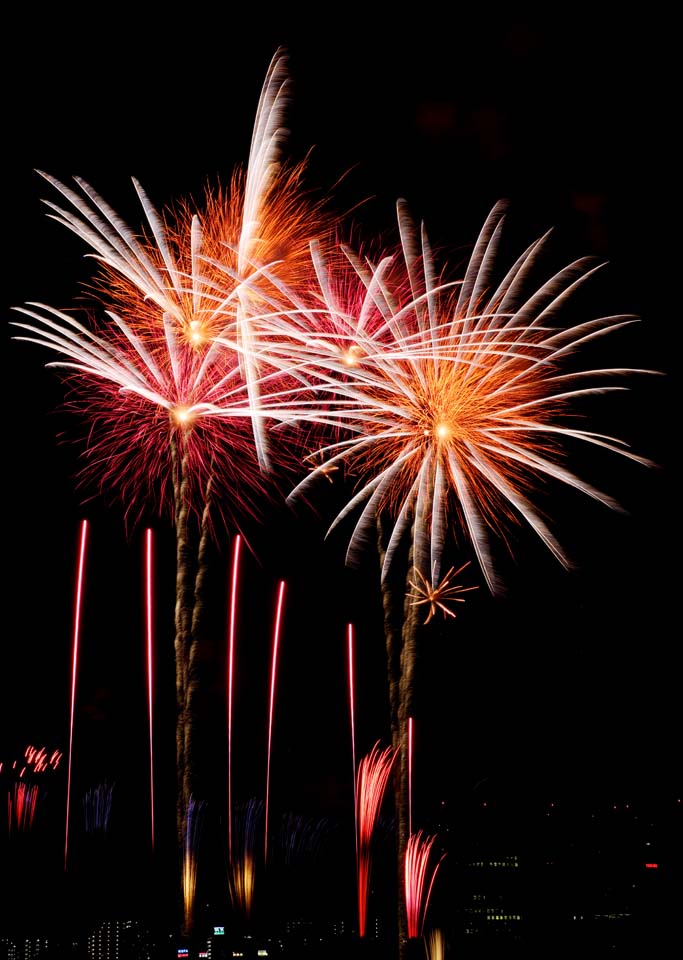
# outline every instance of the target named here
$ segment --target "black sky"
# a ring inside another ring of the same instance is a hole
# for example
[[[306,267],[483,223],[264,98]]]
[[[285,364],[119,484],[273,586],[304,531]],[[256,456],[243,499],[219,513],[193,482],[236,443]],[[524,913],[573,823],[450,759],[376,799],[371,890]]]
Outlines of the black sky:
[[[4,59],[5,205],[5,369],[12,385],[6,416],[6,626],[0,684],[2,704],[0,739],[7,754],[28,742],[67,747],[72,598],[78,524],[85,515],[91,520],[90,609],[82,639],[81,710],[76,724],[82,759],[89,750],[90,777],[140,775],[145,729],[138,536],[126,541],[119,511],[96,503],[81,507],[74,485],[75,453],[58,443],[60,388],[37,347],[11,341],[12,308],[30,300],[69,307],[90,275],[81,244],[45,216],[49,187],[34,171],[85,178],[135,225],[138,211],[130,177],[138,178],[157,205],[202,192],[205,182],[227,181],[234,164],[246,159],[255,105],[269,60],[279,44],[288,48],[293,83],[291,152],[299,159],[311,148],[310,181],[344,209],[366,200],[353,216],[369,231],[392,229],[396,198],[405,197],[435,242],[457,251],[471,243],[494,201],[508,197],[517,252],[552,226],[560,260],[594,254],[610,262],[595,291],[602,310],[638,313],[644,321],[625,346],[629,365],[657,368],[669,375],[624,400],[622,425],[640,452],[662,465],[654,471],[621,464],[605,469],[605,480],[630,513],[618,516],[565,496],[556,506],[561,538],[577,556],[577,571],[567,574],[527,543],[507,565],[509,596],[498,604],[478,595],[447,631],[437,628],[424,652],[422,754],[440,788],[456,776],[466,790],[483,778],[515,790],[527,783],[609,791],[670,791],[679,779],[674,746],[681,739],[674,610],[678,545],[672,474],[678,318],[671,311],[676,278],[663,268],[666,223],[667,77],[649,60],[663,23],[460,12],[448,25],[431,18],[368,28],[358,15],[339,10],[327,20],[266,21],[266,15],[234,20],[208,12],[190,21],[140,21],[112,7],[109,21],[96,24],[59,13],[13,14],[5,39],[13,60]],[[359,619],[361,749],[385,737],[382,615],[375,607],[372,564],[355,577],[343,571],[341,542],[322,545],[323,527],[308,520],[285,545],[263,544],[268,563],[254,564],[243,629],[267,668],[269,615],[279,577],[291,578],[292,613],[283,642],[279,733],[282,767],[310,804],[324,803],[346,760],[344,624]],[[254,669],[244,706],[251,754],[263,750],[268,680]],[[171,667],[160,665],[160,698],[170,696],[161,680],[172,683]]]

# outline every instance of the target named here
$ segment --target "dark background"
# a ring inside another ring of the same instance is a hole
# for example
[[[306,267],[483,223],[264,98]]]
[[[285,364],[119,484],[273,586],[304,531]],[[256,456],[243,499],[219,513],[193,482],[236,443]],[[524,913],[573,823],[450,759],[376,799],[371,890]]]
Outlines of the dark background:
[[[577,561],[570,574],[523,535],[503,564],[509,594],[496,602],[479,590],[452,621],[437,624],[425,638],[416,704],[416,792],[427,813],[443,797],[481,789],[539,797],[554,793],[599,797],[670,796],[680,789],[680,699],[677,662],[678,512],[674,507],[672,438],[677,396],[678,278],[668,264],[671,195],[667,175],[674,115],[662,45],[672,26],[652,15],[635,21],[589,15],[454,12],[449,22],[423,4],[404,21],[366,26],[366,11],[235,18],[206,11],[182,22],[110,8],[98,22],[62,13],[12,14],[6,31],[4,65],[5,369],[9,384],[5,416],[5,630],[0,678],[0,761],[31,744],[68,751],[73,593],[79,522],[89,519],[90,535],[74,736],[74,790],[115,780],[132,857],[146,845],[149,826],[140,530],[126,536],[120,511],[95,501],[82,505],[75,487],[77,451],[60,443],[62,390],[38,347],[12,341],[12,307],[31,301],[70,307],[91,274],[82,243],[45,216],[51,188],[34,171],[40,168],[64,181],[77,174],[90,182],[132,226],[141,222],[130,177],[138,178],[158,207],[222,180],[247,157],[254,111],[268,62],[279,44],[288,48],[294,89],[290,113],[291,155],[299,160],[311,149],[308,181],[343,210],[353,208],[359,232],[392,232],[396,199],[404,196],[434,241],[460,260],[496,199],[511,200],[510,229],[515,254],[553,226],[553,253],[560,264],[591,253],[610,262],[592,288],[597,311],[640,314],[642,323],[614,343],[620,363],[663,371],[666,377],[636,379],[634,392],[606,405],[622,435],[659,468],[602,460],[588,478],[621,500],[628,513],[618,516],[565,490],[552,508],[560,539]],[[251,530],[254,554],[245,553],[239,641],[240,677],[233,749],[241,796],[264,793],[272,609],[280,577],[288,581],[274,729],[272,790],[279,804],[352,816],[345,623],[357,623],[357,756],[388,738],[381,611],[373,559],[355,573],[343,569],[343,538],[322,541],[326,523],[307,514],[302,520],[274,518],[267,532]],[[172,531],[158,523],[157,756],[162,784],[172,757]],[[220,705],[224,649],[218,627],[214,692]],[[64,789],[64,775],[53,778],[53,797]]]

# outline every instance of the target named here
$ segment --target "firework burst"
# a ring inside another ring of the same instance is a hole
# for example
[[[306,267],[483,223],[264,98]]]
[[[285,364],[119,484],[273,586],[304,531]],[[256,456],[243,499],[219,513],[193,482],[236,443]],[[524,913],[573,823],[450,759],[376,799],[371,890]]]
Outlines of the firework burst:
[[[391,772],[396,758],[396,751],[390,746],[381,751],[376,743],[370,753],[361,759],[358,767],[356,795],[357,811],[357,841],[358,913],[359,935],[364,938],[366,931],[368,901],[370,889],[369,885],[372,856],[372,840]]]
[[[586,258],[572,262],[529,291],[530,283],[547,238],[542,236],[519,257],[498,283],[494,279],[506,204],[498,204],[486,219],[462,281],[441,279],[424,229],[420,234],[401,201],[397,207],[404,269],[389,268],[387,259],[358,273],[375,312],[385,319],[356,349],[358,361],[351,365],[328,353],[324,360],[313,357],[309,344],[299,350],[320,395],[328,397],[328,406],[313,413],[348,435],[314,453],[321,461],[290,494],[291,502],[308,492],[317,479],[342,466],[357,479],[357,491],[332,524],[331,530],[356,510],[361,513],[350,536],[347,561],[355,562],[380,517],[391,517],[392,528],[382,570],[385,578],[401,540],[411,533],[416,571],[433,585],[442,583],[440,564],[448,534],[464,531],[492,593],[500,589],[492,554],[490,533],[523,520],[562,564],[570,565],[567,556],[532,501],[531,494],[541,480],[549,479],[571,487],[613,509],[620,509],[614,499],[565,469],[562,443],[582,442],[649,466],[617,438],[583,428],[571,417],[572,405],[583,398],[626,388],[613,382],[626,374],[655,372],[622,368],[572,369],[569,363],[579,348],[638,321],[633,315],[595,317],[564,329],[556,325],[557,315],[599,266]],[[358,314],[357,298],[334,316]]]
[[[404,888],[406,907],[408,938],[418,938],[422,936],[427,911],[433,887],[439,867],[445,856],[443,853],[434,863],[433,848],[437,837],[425,835],[421,830],[409,837],[406,849],[404,874],[405,880]]]
[[[604,451],[643,465],[651,465],[617,438],[585,427],[581,407],[586,399],[625,389],[623,376],[656,372],[620,367],[582,367],[574,361],[581,350],[638,321],[631,315],[610,315],[559,325],[574,295],[602,265],[585,258],[573,261],[537,284],[536,278],[548,234],[533,242],[501,276],[498,261],[506,204],[497,203],[484,223],[462,278],[453,279],[446,268],[439,269],[424,227],[418,228],[402,200],[397,204],[400,250],[390,259],[348,258],[356,275],[352,283],[335,286],[320,260],[317,274],[332,331],[327,337],[307,338],[301,331],[288,349],[301,360],[298,375],[305,417],[338,433],[311,454],[312,469],[289,494],[290,503],[308,497],[318,481],[329,481],[332,471],[342,471],[356,483],[351,497],[333,521],[328,534],[355,515],[345,559],[354,566],[369,543],[379,548],[393,748],[399,753],[396,789],[398,871],[403,871],[411,833],[409,825],[408,722],[412,712],[420,605],[429,604],[428,621],[439,611],[448,617],[466,589],[451,582],[467,565],[441,573],[446,548],[471,551],[492,595],[502,592],[493,547],[495,537],[509,541],[511,528],[526,526],[565,568],[572,564],[534,500],[542,487],[553,484],[572,489],[617,511],[618,502],[567,468],[568,452],[578,448]],[[408,923],[406,905],[399,903],[399,945],[405,951]]]

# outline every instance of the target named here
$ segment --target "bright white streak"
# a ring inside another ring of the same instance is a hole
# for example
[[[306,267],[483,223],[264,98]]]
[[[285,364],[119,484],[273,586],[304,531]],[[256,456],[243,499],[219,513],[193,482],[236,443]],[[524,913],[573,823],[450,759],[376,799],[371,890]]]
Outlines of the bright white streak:
[[[87,538],[87,521],[83,520],[81,524],[80,542],[77,575],[74,616],[71,695],[69,749],[67,783],[65,830],[64,865],[65,871],[67,866],[68,851],[72,755],[77,668],[81,615],[82,594],[83,586],[85,553]]]
[[[229,620],[229,639],[227,681],[227,699],[228,761],[227,781],[228,826],[228,855],[231,863],[232,855],[232,709],[233,679],[234,651],[236,612],[237,582],[241,536],[237,535],[234,542],[231,584]]]
[[[149,747],[150,781],[151,844],[153,850],[155,845],[154,763],[153,758],[153,591],[152,587],[153,579],[153,546],[152,531],[149,527],[146,531],[145,544],[145,583],[146,595],[145,599],[146,611],[148,695]]]
[[[268,820],[269,802],[271,749],[275,685],[278,649],[281,625],[285,585],[285,581],[281,581],[279,587],[273,641],[273,647],[269,712],[266,787],[265,814],[264,823],[264,861],[267,861],[268,831]]]
[[[354,629],[353,624],[348,624],[347,629],[348,655],[349,693],[350,711],[352,761],[354,800],[356,851],[356,860],[358,865],[359,852],[358,845],[358,815],[356,775],[355,722],[354,693]]]

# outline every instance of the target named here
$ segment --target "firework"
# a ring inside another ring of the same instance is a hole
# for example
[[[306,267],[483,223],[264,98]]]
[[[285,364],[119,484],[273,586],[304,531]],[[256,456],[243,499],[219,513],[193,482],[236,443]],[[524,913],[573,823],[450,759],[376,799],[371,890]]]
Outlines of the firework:
[[[155,825],[154,816],[155,812],[154,795],[153,708],[153,680],[154,676],[153,661],[153,558],[153,530],[147,529],[145,539],[145,602],[147,642],[146,646],[147,654],[147,690],[148,712],[149,756],[150,802],[150,818],[151,844],[153,850],[155,843]]]
[[[66,870],[68,855],[69,829],[73,741],[76,688],[82,607],[86,549],[88,529],[87,521],[82,521],[81,527],[77,576],[75,596],[72,656],[69,747],[68,760],[64,855],[64,867]]]
[[[185,820],[185,832],[182,856],[182,880],[184,923],[184,929],[187,933],[191,933],[193,927],[195,898],[196,891],[199,845],[203,820],[204,801],[196,801],[192,796],[187,806],[187,812]]]
[[[106,835],[109,831],[114,785],[105,781],[85,793],[83,803],[86,834],[91,836]]]
[[[429,931],[425,938],[425,944],[427,960],[445,960],[446,952],[446,938],[443,930],[436,928]]]
[[[226,680],[227,692],[227,761],[228,765],[227,774],[227,812],[228,834],[227,840],[228,860],[232,859],[232,826],[233,820],[232,797],[232,736],[234,660],[237,600],[237,591],[241,537],[237,536],[233,543],[233,557],[231,567],[229,621]]]
[[[332,466],[342,466],[358,479],[358,490],[333,523],[331,530],[356,509],[361,514],[350,537],[347,560],[353,564],[379,517],[390,516],[393,524],[382,570],[385,578],[403,536],[412,535],[416,571],[428,579],[431,594],[442,584],[440,563],[449,530],[465,531],[489,588],[495,593],[500,587],[494,568],[489,533],[518,518],[526,522],[561,563],[569,565],[567,556],[531,502],[530,495],[539,478],[551,478],[617,510],[618,503],[562,466],[562,443],[582,442],[647,465],[619,439],[582,428],[570,419],[573,401],[626,388],[612,382],[621,375],[655,371],[618,368],[563,370],[580,347],[638,321],[626,315],[596,317],[563,330],[555,325],[556,316],[574,293],[598,268],[586,258],[572,262],[529,292],[529,281],[546,238],[540,238],[517,260],[497,285],[493,280],[505,206],[499,203],[487,218],[462,281],[436,281],[437,269],[425,233],[418,249],[416,228],[399,202],[399,225],[405,258],[403,278],[387,270],[384,260],[362,279],[375,308],[388,315],[379,335],[366,336],[352,365],[328,355],[323,359],[295,345],[320,390],[328,395],[327,419],[348,436],[315,452],[324,464],[316,467],[290,492],[290,502],[304,494]],[[353,300],[345,313],[359,309]]]
[[[367,910],[369,894],[369,885],[372,855],[372,840],[393,765],[396,758],[396,751],[390,747],[380,750],[378,742],[368,755],[362,758],[359,764],[357,775],[357,808],[358,894],[358,910],[359,936],[364,937],[366,932]]]
[[[254,893],[259,855],[257,848],[257,838],[262,835],[261,830],[264,807],[263,802],[253,798],[244,805],[236,809],[232,831],[233,839],[232,854],[228,864],[228,884],[233,908],[248,925],[251,918],[254,901]]]
[[[407,932],[409,939],[422,937],[425,919],[433,887],[439,867],[445,856],[443,853],[434,864],[432,853],[436,837],[426,835],[421,830],[409,836],[406,848],[404,875],[405,883],[404,887],[407,921]]]
[[[285,586],[285,582],[281,581],[278,590],[278,597],[274,624],[269,711],[267,757],[266,788],[264,827],[264,861],[267,861],[268,845],[268,821],[269,807],[271,758],[275,687],[278,651],[282,620]]]
[[[651,374],[655,371],[615,367],[584,368],[573,359],[581,350],[638,321],[633,315],[602,315],[564,327],[557,324],[573,295],[602,266],[584,257],[570,263],[539,283],[534,281],[548,235],[539,238],[496,280],[506,203],[496,204],[485,222],[461,280],[438,268],[424,227],[418,228],[401,200],[397,205],[400,248],[397,255],[377,261],[349,255],[353,282],[333,285],[333,269],[319,260],[318,276],[328,324],[335,326],[328,336],[312,337],[301,330],[288,350],[300,360],[299,376],[303,416],[337,434],[311,454],[312,469],[290,493],[290,503],[309,496],[317,482],[340,470],[355,481],[353,494],[329,527],[328,534],[356,514],[345,558],[349,565],[357,564],[368,542],[379,545],[393,747],[399,754],[396,788],[399,872],[403,870],[409,836],[408,718],[411,714],[420,606],[428,605],[427,622],[439,611],[447,618],[455,616],[451,606],[473,587],[452,583],[468,564],[442,574],[442,562],[448,546],[472,552],[491,594],[501,593],[492,544],[495,536],[508,539],[510,527],[526,525],[566,568],[572,563],[534,503],[533,491],[548,483],[571,488],[617,511],[618,502],[569,470],[563,461],[575,447],[604,451],[646,466],[651,464],[617,438],[584,427],[580,407],[585,400],[626,388],[616,381],[628,374]],[[399,945],[406,942],[407,917],[399,903]],[[407,552],[408,576],[401,565]],[[339,349],[339,329],[346,348]]]
[[[8,792],[8,834],[26,832],[33,826],[39,792],[38,784],[33,784],[18,780]]]
[[[286,135],[283,119],[290,91],[285,54],[278,49],[268,69],[260,97],[246,166],[235,168],[228,188],[207,188],[202,208],[182,201],[160,213],[137,179],[132,181],[143,213],[141,230],[132,229],[91,185],[78,176],[71,187],[42,172],[66,205],[47,202],[51,217],[85,242],[96,265],[91,309],[81,318],[38,302],[16,308],[25,318],[16,324],[23,332],[17,339],[29,341],[57,356],[47,365],[61,374],[69,393],[65,406],[84,427],[83,464],[78,483],[124,505],[124,522],[131,528],[149,511],[172,517],[176,543],[177,835],[179,852],[186,848],[190,799],[198,784],[194,746],[199,686],[198,666],[209,544],[219,526],[238,526],[245,515],[256,514],[274,491],[269,473],[282,463],[299,463],[293,444],[280,446],[275,456],[268,447],[267,424],[291,419],[279,395],[288,378],[277,352],[275,363],[268,360],[276,320],[299,308],[312,270],[308,243],[326,236],[328,220],[303,186],[304,165],[285,165],[281,154]]]

